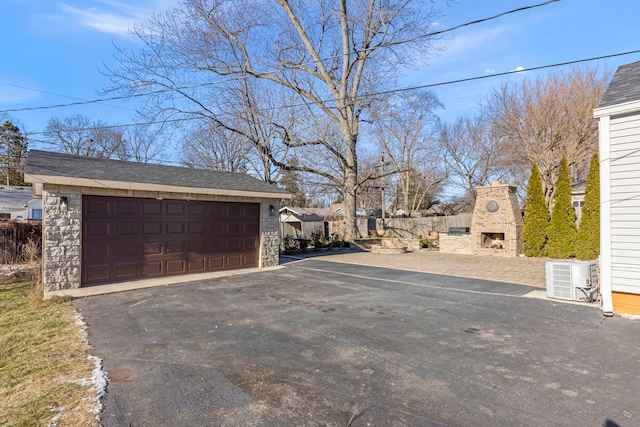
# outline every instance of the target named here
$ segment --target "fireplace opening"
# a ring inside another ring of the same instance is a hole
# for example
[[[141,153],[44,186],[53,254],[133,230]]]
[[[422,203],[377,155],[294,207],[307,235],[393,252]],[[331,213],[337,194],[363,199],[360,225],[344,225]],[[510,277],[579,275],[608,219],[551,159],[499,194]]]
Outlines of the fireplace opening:
[[[505,233],[481,233],[482,248],[491,249],[505,249]]]

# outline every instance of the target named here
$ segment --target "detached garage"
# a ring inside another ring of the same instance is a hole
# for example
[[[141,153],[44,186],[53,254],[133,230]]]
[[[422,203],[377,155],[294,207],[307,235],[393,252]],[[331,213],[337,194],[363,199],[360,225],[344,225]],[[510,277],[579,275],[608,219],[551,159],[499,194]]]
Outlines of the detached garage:
[[[204,170],[94,158],[31,150],[28,156],[25,171],[25,180],[33,184],[35,195],[43,198],[43,280],[45,292],[139,279],[235,269],[276,266],[279,254],[279,226],[277,214],[280,200],[291,198],[284,190],[244,174]]]

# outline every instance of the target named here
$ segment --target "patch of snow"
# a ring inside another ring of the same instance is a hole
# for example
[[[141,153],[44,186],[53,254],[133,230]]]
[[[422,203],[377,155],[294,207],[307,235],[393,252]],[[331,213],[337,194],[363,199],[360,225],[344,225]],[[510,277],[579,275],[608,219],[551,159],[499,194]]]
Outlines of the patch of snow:
[[[106,389],[108,384],[108,380],[107,373],[102,368],[102,359],[92,355],[88,355],[86,359],[93,361],[94,365],[90,378],[83,378],[71,381],[72,383],[81,385],[82,386],[87,386],[91,391],[96,393],[96,396],[87,399],[95,402],[93,406],[92,410],[98,420],[103,407],[101,400],[106,393]]]
[[[102,411],[103,406],[101,400],[105,396],[108,383],[107,373],[102,368],[102,359],[96,356],[90,355],[86,359],[93,361],[94,367],[90,377],[72,381],[70,382],[89,387],[90,391],[94,392],[96,395],[87,399],[93,401],[92,413],[96,414],[96,419],[100,422],[100,414]],[[87,326],[86,322],[80,313],[76,312],[74,323],[79,327],[79,330],[85,343],[88,344]]]
[[[53,412],[57,412],[57,414],[53,416],[49,425],[49,427],[57,427],[58,425],[58,420],[61,416],[63,411],[66,408],[54,406],[49,409]]]

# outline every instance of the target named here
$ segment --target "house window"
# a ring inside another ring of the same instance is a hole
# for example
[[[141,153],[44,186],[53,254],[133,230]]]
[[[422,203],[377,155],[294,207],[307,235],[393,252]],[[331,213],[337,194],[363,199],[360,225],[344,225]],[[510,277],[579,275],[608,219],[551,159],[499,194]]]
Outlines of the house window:
[[[36,219],[41,220],[42,218],[42,209],[32,209],[31,214],[31,219]]]
[[[0,213],[0,221],[6,221],[10,219],[11,218],[11,214],[9,213]]]

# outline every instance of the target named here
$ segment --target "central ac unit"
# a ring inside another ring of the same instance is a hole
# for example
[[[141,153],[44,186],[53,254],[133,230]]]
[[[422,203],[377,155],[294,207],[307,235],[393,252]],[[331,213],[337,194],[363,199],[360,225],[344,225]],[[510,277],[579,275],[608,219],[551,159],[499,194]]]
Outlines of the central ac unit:
[[[545,265],[546,273],[546,287],[547,297],[552,298],[579,301],[589,301],[589,293],[582,290],[591,288],[595,289],[598,285],[596,266],[594,262],[578,261],[547,261]]]

